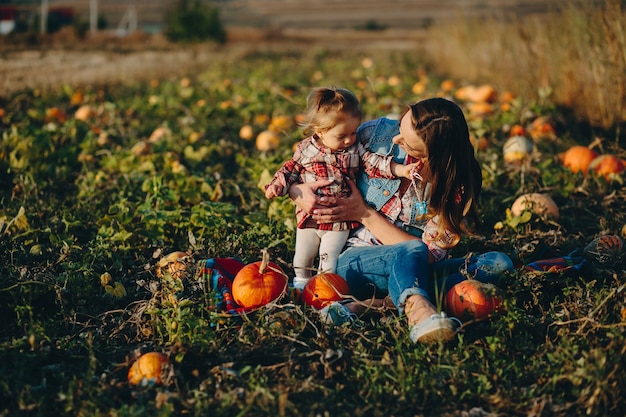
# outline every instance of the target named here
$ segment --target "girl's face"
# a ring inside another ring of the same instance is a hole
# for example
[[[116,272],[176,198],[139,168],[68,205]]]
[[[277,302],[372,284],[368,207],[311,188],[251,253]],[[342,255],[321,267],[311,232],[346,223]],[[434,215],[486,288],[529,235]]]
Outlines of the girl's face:
[[[406,112],[402,117],[400,121],[400,130],[399,134],[393,137],[392,141],[405,151],[409,155],[417,159],[424,159],[428,157],[427,147],[425,141],[419,136],[417,134],[412,123],[410,112]]]
[[[346,149],[353,145],[356,141],[356,131],[360,123],[360,119],[352,117],[341,117],[333,127],[323,132],[316,132],[322,143],[332,151],[341,151]]]

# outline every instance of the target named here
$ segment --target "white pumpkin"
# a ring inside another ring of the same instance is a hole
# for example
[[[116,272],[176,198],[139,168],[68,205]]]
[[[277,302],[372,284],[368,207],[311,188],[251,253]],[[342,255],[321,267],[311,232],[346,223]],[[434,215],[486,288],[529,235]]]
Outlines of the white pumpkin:
[[[541,193],[529,193],[521,196],[516,199],[511,207],[511,213],[515,216],[521,215],[525,210],[529,210],[538,215],[544,217],[548,217],[557,220],[560,215],[558,206],[549,195]]]
[[[503,147],[503,153],[504,161],[507,163],[517,164],[528,158],[532,154],[533,150],[533,142],[528,138],[524,136],[511,136],[505,143]]]

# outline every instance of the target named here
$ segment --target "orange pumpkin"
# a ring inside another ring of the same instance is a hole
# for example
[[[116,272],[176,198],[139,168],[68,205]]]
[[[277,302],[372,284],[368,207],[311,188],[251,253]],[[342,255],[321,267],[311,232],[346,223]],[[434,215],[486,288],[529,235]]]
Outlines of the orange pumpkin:
[[[519,124],[515,124],[510,128],[509,133],[509,137],[518,136],[526,136],[527,133],[524,127]]]
[[[94,117],[95,115],[95,110],[89,105],[85,104],[78,108],[73,116],[77,119],[85,122],[89,119]]]
[[[140,356],[132,365],[129,369],[127,379],[130,384],[135,385],[142,383],[144,380],[149,383],[161,383],[162,381],[161,375],[163,366],[169,363],[167,355],[157,352],[149,352]]]
[[[266,152],[271,151],[278,149],[280,142],[280,136],[276,132],[269,130],[264,130],[257,135],[255,144],[258,150],[262,152]]]
[[[278,116],[274,116],[271,120],[269,127],[268,125],[268,130],[277,133],[281,133],[287,131],[293,127],[294,121],[293,117],[284,115],[280,115]]]
[[[349,287],[345,279],[341,276],[335,273],[321,273],[311,278],[304,287],[302,294],[302,299],[305,304],[320,309],[330,303],[340,300],[351,293]]]
[[[459,318],[463,322],[472,321],[479,321],[487,319],[501,308],[503,304],[503,300],[499,293],[498,289],[494,284],[486,283],[471,279],[459,283],[450,289],[446,295],[445,308],[448,315]]]
[[[548,139],[552,140],[556,138],[554,123],[552,119],[548,116],[540,116],[533,120],[529,126],[527,127],[527,131],[534,141],[538,141],[544,139]]]
[[[483,101],[473,102],[468,104],[468,109],[471,116],[484,116],[493,113],[495,109],[491,103]]]
[[[45,115],[45,119],[46,123],[54,122],[63,123],[67,120],[67,115],[64,111],[59,108],[55,107],[51,107],[51,108],[46,109]]]
[[[250,310],[264,306],[277,299],[286,292],[288,279],[286,275],[278,265],[269,261],[269,256],[266,251],[263,251],[263,260],[246,265],[239,271],[233,280],[232,287],[232,295],[235,302],[246,310]]]
[[[606,155],[601,155],[596,158],[590,163],[588,168],[590,172],[592,172],[599,176],[603,176],[607,181],[613,179],[613,177],[620,174],[626,170],[626,161],[623,160],[613,155],[608,154]]]
[[[254,130],[252,126],[247,124],[241,127],[239,133],[239,137],[244,140],[248,141],[254,138]]]
[[[582,172],[586,175],[589,165],[599,155],[596,151],[588,147],[580,145],[570,147],[566,152],[563,153],[561,157],[563,165],[575,173]]]

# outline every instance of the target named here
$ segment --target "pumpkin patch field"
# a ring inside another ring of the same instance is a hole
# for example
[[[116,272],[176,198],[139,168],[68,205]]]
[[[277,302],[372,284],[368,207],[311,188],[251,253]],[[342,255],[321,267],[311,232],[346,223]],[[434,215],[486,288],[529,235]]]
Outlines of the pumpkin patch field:
[[[267,416],[614,416],[626,414],[626,254],[623,244],[626,234],[626,152],[623,132],[598,128],[575,119],[568,109],[546,100],[521,100],[502,86],[443,77],[430,68],[425,57],[407,50],[337,49],[312,47],[280,48],[267,45],[237,53],[220,52],[192,68],[181,62],[180,70],[109,82],[65,84],[47,88],[25,88],[0,96],[0,319],[0,416],[127,416],[214,415]],[[476,236],[464,236],[452,253],[453,257],[499,249],[514,259],[515,270],[490,286],[494,295],[476,299],[469,284],[462,293],[439,297],[436,304],[463,317],[462,333],[452,344],[413,345],[405,319],[390,307],[369,309],[355,321],[336,326],[320,321],[317,306],[351,296],[326,277],[307,297],[289,288],[295,239],[295,207],[288,198],[265,199],[263,188],[303,136],[298,127],[310,87],[337,84],[355,92],[361,100],[364,118],[397,117],[410,102],[437,95],[457,101],[465,112],[484,177],[480,205],[484,225]]]

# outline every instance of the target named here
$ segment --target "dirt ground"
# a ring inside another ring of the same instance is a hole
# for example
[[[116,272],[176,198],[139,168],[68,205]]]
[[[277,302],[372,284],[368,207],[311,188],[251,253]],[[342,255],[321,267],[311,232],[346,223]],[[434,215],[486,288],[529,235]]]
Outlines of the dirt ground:
[[[55,88],[65,84],[80,85],[131,81],[140,78],[151,78],[189,71],[205,66],[218,54],[241,54],[251,49],[318,44],[331,48],[347,47],[352,48],[416,49],[426,40],[424,24],[452,18],[464,10],[478,15],[498,13],[515,15],[544,13],[550,9],[542,0],[487,0],[472,6],[465,0],[449,0],[445,7],[433,0],[394,0],[390,3],[373,0],[326,1],[314,0],[305,4],[291,0],[238,0],[225,3],[220,10],[228,25],[228,44],[220,47],[210,44],[189,46],[171,45],[160,35],[150,35],[140,32],[124,37],[116,36],[115,31],[100,33],[83,40],[76,39],[72,27],[66,27],[51,37],[39,39],[37,47],[28,47],[29,43],[0,38],[0,96],[27,88]],[[383,31],[353,30],[356,21],[363,21],[365,16],[376,16],[375,20],[389,28]],[[128,6],[123,0],[114,0],[103,4],[101,12],[122,13]],[[159,4],[171,4],[174,0],[159,0],[160,3],[140,3],[142,19],[155,9],[164,10]],[[85,2],[55,0],[50,4],[72,6],[81,17],[87,11]],[[111,23],[120,19],[112,15]],[[256,22],[266,26],[255,26],[250,23]]]
[[[70,34],[60,34],[46,40],[36,47],[11,45],[0,40],[0,96],[26,89],[40,89],[57,88],[63,85],[81,85],[126,82],[141,79],[157,78],[189,72],[207,65],[218,55],[231,55],[244,54],[252,49],[267,48],[281,48],[320,45],[332,48],[383,48],[406,49],[417,48],[423,34],[419,31],[388,31],[372,34],[363,31],[341,30],[261,30],[249,28],[229,30],[229,40],[225,46],[210,43],[182,46],[168,43],[162,36],[142,34],[123,38],[110,34],[102,34],[97,38],[77,40]]]

